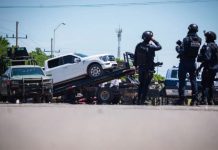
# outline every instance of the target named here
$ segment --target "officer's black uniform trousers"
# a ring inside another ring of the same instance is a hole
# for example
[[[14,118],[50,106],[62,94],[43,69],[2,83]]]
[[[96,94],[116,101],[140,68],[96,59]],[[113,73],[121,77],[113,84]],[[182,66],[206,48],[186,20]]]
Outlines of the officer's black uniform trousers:
[[[149,68],[143,65],[140,65],[139,68],[139,82],[140,82],[138,90],[138,104],[140,105],[144,104],[145,101],[147,97],[146,98],[149,89],[149,85],[152,79],[153,75],[152,71],[154,70],[147,69]]]
[[[181,101],[181,103],[183,103],[185,99],[185,91],[186,87],[185,89],[186,83],[187,73],[189,74],[189,78],[191,85],[192,95],[192,99],[195,100],[196,100],[198,91],[197,87],[196,76],[196,65],[195,60],[181,60],[179,66],[178,76],[179,78],[179,94]]]

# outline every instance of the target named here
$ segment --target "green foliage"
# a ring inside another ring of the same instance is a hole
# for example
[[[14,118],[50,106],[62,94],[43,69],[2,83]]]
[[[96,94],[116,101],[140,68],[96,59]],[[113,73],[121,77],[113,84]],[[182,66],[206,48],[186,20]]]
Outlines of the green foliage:
[[[8,48],[10,44],[8,40],[7,39],[2,37],[1,35],[0,38],[0,56],[8,54],[7,53],[7,48]]]
[[[33,57],[36,61],[38,64],[38,65],[43,67],[44,65],[45,60],[46,60],[50,57],[46,55],[40,48],[36,48],[35,51],[33,51],[29,53],[31,57]]]
[[[153,79],[155,81],[160,82],[165,80],[165,77],[164,77],[159,74],[154,74]]]
[[[116,62],[119,63],[123,63],[125,61],[119,58],[116,58]]]

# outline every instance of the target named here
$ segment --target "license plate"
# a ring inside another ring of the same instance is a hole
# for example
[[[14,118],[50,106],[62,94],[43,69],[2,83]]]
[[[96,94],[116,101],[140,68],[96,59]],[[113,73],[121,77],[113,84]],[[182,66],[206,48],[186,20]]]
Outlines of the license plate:
[[[186,83],[187,86],[191,86],[191,83],[189,82]]]
[[[191,83],[190,82],[186,82],[186,86],[191,86]],[[176,86],[179,87],[179,81]]]

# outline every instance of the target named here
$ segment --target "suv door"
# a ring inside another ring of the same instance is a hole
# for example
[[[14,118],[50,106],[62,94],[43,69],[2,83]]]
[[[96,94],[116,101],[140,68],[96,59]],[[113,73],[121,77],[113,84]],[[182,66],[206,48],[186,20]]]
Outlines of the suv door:
[[[71,79],[85,74],[87,72],[82,71],[84,70],[83,67],[83,62],[82,64],[81,59],[75,56],[71,55],[67,55],[63,57],[63,67],[64,75],[66,79]],[[78,61],[75,61],[76,60]]]

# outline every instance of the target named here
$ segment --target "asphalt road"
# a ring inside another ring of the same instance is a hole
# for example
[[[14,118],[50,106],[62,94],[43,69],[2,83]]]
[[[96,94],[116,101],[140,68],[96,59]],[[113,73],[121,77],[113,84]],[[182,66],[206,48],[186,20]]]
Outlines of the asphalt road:
[[[218,150],[218,107],[209,107],[205,106],[197,107],[167,106],[121,106],[117,105],[113,106],[105,105],[79,105],[57,104],[0,104],[0,150],[146,150]]]

